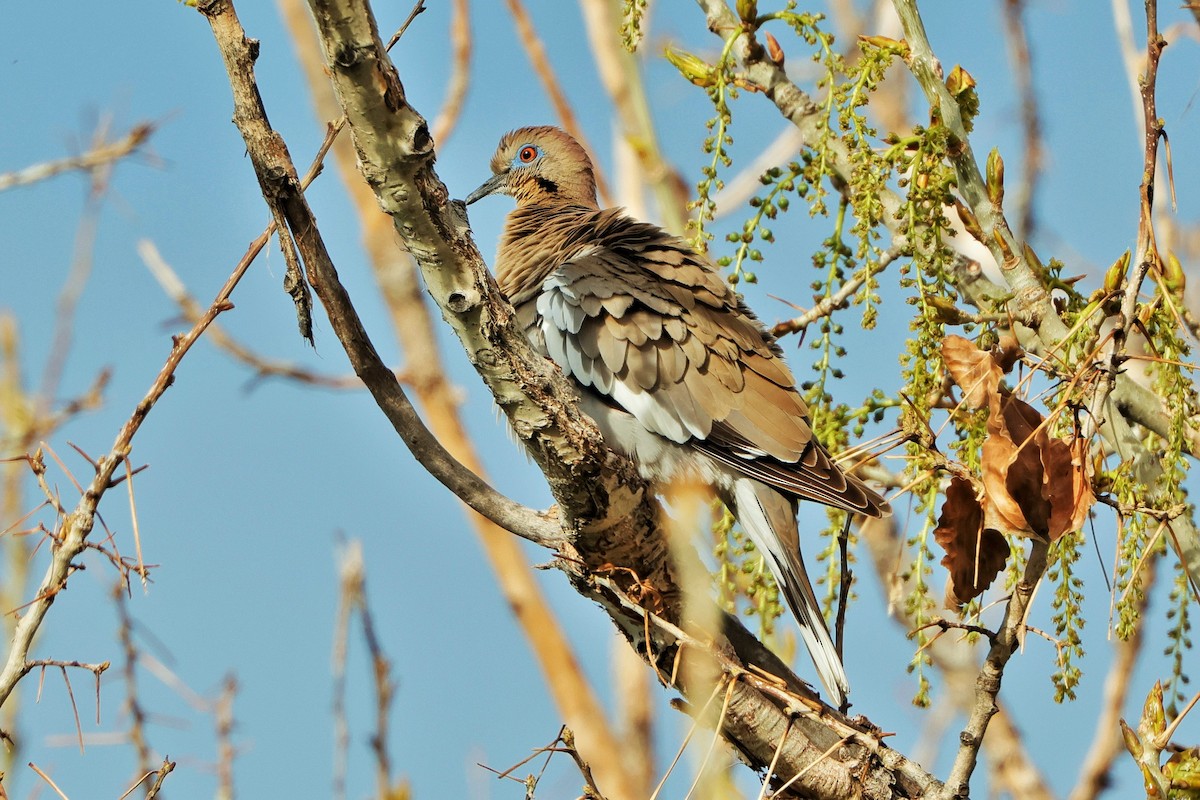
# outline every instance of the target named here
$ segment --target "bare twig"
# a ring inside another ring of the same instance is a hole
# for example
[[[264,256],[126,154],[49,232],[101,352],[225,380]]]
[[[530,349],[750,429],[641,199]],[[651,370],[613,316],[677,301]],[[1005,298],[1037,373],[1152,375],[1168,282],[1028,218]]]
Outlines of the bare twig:
[[[109,187],[109,179],[113,166],[113,160],[102,160],[90,168],[89,193],[77,227],[69,273],[60,291],[56,305],[54,333],[49,355],[46,360],[40,387],[39,411],[44,414],[53,404],[72,343],[76,311],[92,269],[95,243],[101,209]],[[102,137],[103,127],[96,137]]]
[[[450,34],[452,58],[451,71],[442,105],[432,127],[432,136],[439,146],[444,146],[451,136],[456,127],[465,103],[466,94],[470,84],[470,73],[472,50],[472,43],[469,0],[453,0],[453,5]]]
[[[217,347],[252,369],[258,379],[273,377],[283,378],[307,385],[343,390],[362,390],[363,386],[357,376],[349,375],[334,376],[317,373],[300,366],[293,362],[270,359],[258,353],[235,339],[221,325],[215,324],[210,327],[207,338]],[[163,258],[154,244],[148,240],[142,240],[138,245],[138,252],[146,266],[167,296],[177,304],[187,320],[192,323],[203,314],[203,306],[194,299],[171,266]],[[268,231],[274,232],[275,226],[272,221]]]
[[[138,761],[138,769],[145,773],[152,774],[154,770],[153,763],[154,757],[146,737],[147,714],[141,703],[138,690],[137,667],[139,660],[139,651],[134,641],[133,624],[126,599],[126,586],[124,581],[120,581],[113,587],[113,599],[117,605],[119,620],[119,639],[124,656],[123,675],[126,691],[125,708],[130,718],[128,736],[135,749]]]
[[[102,167],[106,168],[113,163],[138,151],[149,139],[155,128],[153,123],[143,122],[135,126],[123,137],[115,141],[106,141],[107,129],[103,128],[95,135],[92,149],[81,155],[36,165],[11,173],[0,173],[0,191],[27,185],[44,180],[65,172],[78,170],[92,172]]]
[[[110,451],[96,462],[96,473],[76,506],[62,521],[58,545],[33,600],[16,626],[5,663],[0,672],[0,707],[6,702],[23,674],[31,646],[57,591],[64,587],[73,569],[74,559],[84,550],[85,542],[93,527],[99,502],[110,486],[116,470],[130,452],[133,438],[156,403],[173,381],[175,371],[192,346],[219,314],[232,307],[229,298],[251,262],[249,258],[243,258],[221,289],[205,314],[188,332],[175,338],[171,352],[143,399],[138,404],[119,432]]]
[[[797,317],[778,323],[771,328],[772,335],[778,338],[804,330],[815,321],[831,315],[836,311],[846,307],[852,297],[870,278],[886,269],[907,248],[903,242],[896,242],[881,255],[877,264],[865,264],[852,275],[832,294],[822,298],[817,304]]]
[[[1005,666],[1017,647],[1031,597],[1046,568],[1047,562],[1047,544],[1033,539],[1024,575],[1009,601],[1003,625],[988,652],[978,677],[975,702],[966,725],[960,735],[960,747],[941,796],[946,800],[969,797],[969,784],[989,722],[998,710],[997,701]]]
[[[38,767],[31,761],[27,764],[35,773],[41,777],[62,800],[69,800],[69,799],[56,784],[43,770]]]
[[[175,768],[176,763],[164,757],[163,763],[155,773],[155,779],[146,795],[145,800],[152,800],[157,797],[166,778]]]
[[[1049,800],[1054,796],[1037,768],[1004,704],[997,702],[998,710],[988,725],[984,749],[999,784],[1006,786],[1016,796],[1030,800]],[[908,632],[914,628],[913,618],[906,614],[902,598],[912,590],[911,579],[902,577],[899,565],[905,562],[904,541],[894,519],[865,521],[860,530],[860,539],[868,546],[877,575],[887,595],[892,615]],[[971,710],[976,698],[975,692],[979,671],[978,646],[961,637],[938,636],[925,650],[940,670],[946,684],[946,694],[954,713]],[[995,631],[945,620],[946,629],[954,628],[979,633],[990,641],[995,641]]]
[[[389,720],[394,691],[394,685],[391,679],[391,664],[383,651],[374,627],[365,586],[366,579],[361,547],[357,541],[351,541],[345,550],[340,567],[341,602],[357,613],[362,626],[364,640],[371,663],[375,698],[376,726],[370,740],[376,763],[377,786],[380,797],[389,797],[393,792],[390,757],[387,748]]]
[[[621,42],[615,4],[601,0],[583,0],[580,4],[599,77],[612,102],[621,126],[622,136],[637,164],[636,174],[639,194],[642,185],[648,185],[657,201],[658,211],[666,228],[678,234],[685,233],[689,190],[685,181],[664,154],[655,127],[639,61]],[[636,198],[621,196],[613,199],[623,205],[634,206]],[[633,189],[619,192],[623,195],[632,193]]]
[[[213,709],[216,729],[217,751],[216,769],[218,782],[217,797],[223,800],[233,800],[235,796],[233,765],[237,752],[232,738],[235,725],[234,702],[238,689],[237,678],[230,672],[222,682],[221,691]]]
[[[1101,710],[1097,717],[1092,742],[1082,763],[1079,776],[1068,800],[1094,800],[1111,786],[1110,773],[1114,760],[1124,749],[1122,742],[1119,722],[1125,709],[1132,676],[1145,641],[1143,626],[1136,626],[1128,639],[1114,641],[1114,657],[1105,680]],[[1145,590],[1138,604],[1138,614],[1144,613],[1149,595],[1148,589],[1153,580],[1154,564],[1150,563],[1139,581]]]

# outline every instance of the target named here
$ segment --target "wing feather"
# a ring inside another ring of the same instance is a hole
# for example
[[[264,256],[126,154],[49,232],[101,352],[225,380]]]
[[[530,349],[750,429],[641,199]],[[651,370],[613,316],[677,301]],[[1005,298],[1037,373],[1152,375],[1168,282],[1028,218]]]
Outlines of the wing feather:
[[[578,382],[631,415],[650,432],[693,447],[715,461],[795,496],[863,513],[881,514],[886,504],[856,479],[846,477],[813,438],[806,408],[777,344],[713,268],[674,237],[611,212],[588,211],[577,224],[590,226],[587,235],[565,236],[564,241],[579,242],[576,252],[549,271],[532,270],[544,276],[539,292],[521,305],[537,305],[531,322],[544,340],[545,353]],[[530,316],[525,308],[517,309],[523,320]]]

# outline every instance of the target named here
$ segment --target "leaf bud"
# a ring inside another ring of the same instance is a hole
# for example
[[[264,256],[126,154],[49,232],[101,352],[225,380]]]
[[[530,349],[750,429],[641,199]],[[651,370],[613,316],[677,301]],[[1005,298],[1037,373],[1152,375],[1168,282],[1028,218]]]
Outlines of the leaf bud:
[[[713,69],[704,61],[698,57],[685,51],[667,47],[665,51],[665,57],[682,75],[695,85],[703,87],[711,87],[715,82]]]
[[[972,76],[964,69],[960,65],[956,65],[947,77],[945,82],[948,90],[953,96],[957,98],[964,92],[976,87],[976,82]]]
[[[1106,294],[1114,294],[1120,291],[1125,279],[1131,259],[1131,252],[1127,249],[1108,269],[1105,274],[1103,287]]]
[[[1139,738],[1134,730],[1122,719],[1119,720],[1123,739],[1126,748],[1135,759],[1140,760],[1144,752],[1144,748]]]
[[[1173,252],[1168,251],[1167,257],[1163,269],[1163,285],[1171,294],[1182,295],[1186,285],[1186,277],[1181,262]]]
[[[988,196],[993,205],[998,208],[1002,205],[1004,197],[1004,164],[997,147],[993,148],[988,157],[986,165],[986,187]]]
[[[784,65],[785,56],[783,50],[774,36],[770,33],[766,31],[765,36],[767,46],[767,50],[770,60],[778,66]]]
[[[959,198],[954,198],[954,207],[961,221],[965,231],[980,243],[986,244],[983,233],[977,218],[971,210]]]

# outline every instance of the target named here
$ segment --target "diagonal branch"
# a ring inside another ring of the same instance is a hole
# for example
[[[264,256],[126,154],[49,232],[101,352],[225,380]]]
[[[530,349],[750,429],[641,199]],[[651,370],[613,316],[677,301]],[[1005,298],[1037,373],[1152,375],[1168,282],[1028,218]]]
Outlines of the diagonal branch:
[[[299,180],[282,138],[269,126],[252,73],[258,45],[246,39],[230,3],[217,0],[198,4],[198,9],[208,18],[224,59],[234,93],[235,121],[242,132],[265,198],[283,224],[280,236],[290,238],[306,267],[309,280],[326,309],[333,330],[345,344],[353,368],[413,452],[434,477],[450,487],[473,508],[533,542],[552,547],[562,538],[552,521],[498,494],[451,456],[425,427],[390,369],[380,359],[337,276],[301,190]]]
[[[463,425],[459,412],[458,389],[446,379],[434,320],[412,258],[395,248],[390,218],[381,213],[373,191],[360,179],[351,142],[346,136],[331,150],[339,173],[362,222],[362,241],[389,311],[395,333],[405,353],[404,376],[435,437],[469,469],[484,477],[479,459]],[[498,584],[541,667],[549,690],[565,721],[595,761],[617,762],[622,742],[607,724],[603,709],[554,610],[535,579],[522,544],[499,525],[474,512],[467,513],[494,571]],[[307,5],[301,0],[281,0],[279,4],[289,27],[320,118],[343,118],[325,69],[324,58]],[[450,88],[441,113],[444,120],[454,104]],[[466,14],[466,0],[456,0],[455,19]]]
[[[312,1],[333,81],[353,134],[362,172],[420,266],[427,288],[548,481],[560,507],[565,532],[541,541],[559,550],[558,566],[582,595],[600,603],[623,633],[666,679],[683,646],[712,661],[731,687],[721,732],[750,764],[765,768],[774,757],[780,780],[798,777],[790,791],[821,797],[918,797],[939,786],[923,769],[883,745],[876,731],[864,721],[853,725],[815,700],[803,684],[733,618],[723,617],[723,637],[693,637],[680,627],[681,597],[656,518],[658,505],[629,462],[608,452],[593,424],[579,414],[572,392],[560,374],[531,351],[469,237],[460,204],[454,203],[432,169],[433,143],[422,118],[406,101],[403,86],[385,53],[369,9],[362,0]],[[286,148],[274,136],[245,139],[269,201],[281,203],[313,286],[354,366],[407,444],[415,432],[398,408],[399,386],[384,385],[392,377],[380,364],[326,255],[286,166]],[[265,121],[251,77],[249,51],[228,0],[211,0],[200,5],[222,46],[237,97],[253,101],[253,109]],[[614,800],[621,797],[622,775],[596,772],[596,780]],[[675,684],[687,697],[702,690],[682,677]]]

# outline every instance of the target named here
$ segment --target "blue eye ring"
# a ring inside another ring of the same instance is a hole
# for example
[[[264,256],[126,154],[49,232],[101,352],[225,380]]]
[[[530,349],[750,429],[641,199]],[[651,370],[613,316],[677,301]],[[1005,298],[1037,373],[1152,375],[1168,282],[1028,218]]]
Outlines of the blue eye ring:
[[[540,154],[540,150],[535,146],[531,144],[525,144],[519,148],[514,161],[520,164],[529,164],[536,160]]]

